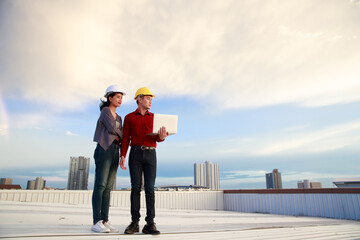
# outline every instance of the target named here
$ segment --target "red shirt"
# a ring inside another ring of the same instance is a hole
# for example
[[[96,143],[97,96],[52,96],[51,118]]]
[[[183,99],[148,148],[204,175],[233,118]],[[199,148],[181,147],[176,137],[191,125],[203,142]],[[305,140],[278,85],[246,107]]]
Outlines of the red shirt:
[[[145,115],[141,115],[137,108],[137,110],[133,112],[126,115],[124,120],[123,133],[122,143],[121,156],[125,157],[129,146],[143,146],[156,147],[157,143],[155,142],[161,142],[165,140],[160,140],[159,135],[146,135],[152,133],[153,127],[153,122],[154,114],[148,111],[147,111]]]

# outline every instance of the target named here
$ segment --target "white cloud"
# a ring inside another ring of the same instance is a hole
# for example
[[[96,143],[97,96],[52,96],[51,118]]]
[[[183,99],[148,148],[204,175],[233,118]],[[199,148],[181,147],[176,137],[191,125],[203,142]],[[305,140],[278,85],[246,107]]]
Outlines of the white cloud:
[[[65,135],[72,136],[78,136],[78,134],[76,134],[68,130],[65,132]]]
[[[61,109],[73,109],[98,99],[109,84],[118,83],[130,96],[139,86],[149,86],[159,97],[186,96],[203,99],[209,97],[218,108],[246,108],[288,103],[295,103],[309,107],[360,101],[360,71],[358,67],[360,46],[355,36],[360,36],[357,1],[352,4],[341,1],[289,1],[285,4],[276,0],[264,2],[250,1],[199,1],[183,2],[179,1],[159,2],[134,1],[130,2],[108,1],[35,1],[30,2],[14,1],[4,3],[0,21],[8,23],[2,26],[1,53],[1,76],[2,86],[8,95],[15,92],[30,100]],[[131,101],[131,97],[124,100]]]
[[[290,171],[288,172],[283,172],[282,175],[282,180],[285,181],[301,181],[305,179],[309,179],[311,181],[319,181],[322,179],[333,179],[343,177],[354,177],[354,175],[352,174],[329,173],[306,172],[298,172]]]
[[[0,124],[0,135],[8,135],[9,131],[8,126],[5,124]]]
[[[9,117],[9,128],[24,129],[29,128],[33,128],[39,130],[43,130],[47,128],[43,128],[50,124],[52,117],[53,116],[49,116],[49,111],[48,113],[40,112],[35,112],[31,113],[21,113],[11,114]],[[49,130],[51,129],[46,129]]]
[[[279,155],[283,154],[292,155],[307,153],[313,153],[328,152],[334,150],[345,148],[357,149],[360,142],[360,122],[356,121],[330,126],[322,129],[314,130],[310,127],[311,125],[296,126],[275,132],[269,132],[265,135],[262,134],[246,138],[224,139],[219,139],[213,142],[207,142],[207,147],[215,150],[211,153],[216,156],[220,156],[224,157],[233,155],[256,156],[262,156]],[[196,147],[201,149],[202,145],[200,144]]]
[[[323,34],[322,32],[318,32],[310,33],[312,32],[304,33],[301,31],[297,31],[293,30],[286,26],[278,26],[278,31],[280,35],[283,35],[289,37],[303,38],[305,39],[314,38],[318,38],[322,36]]]
[[[356,147],[360,141],[359,133],[360,131],[360,122],[354,122],[350,123],[344,124],[334,126],[321,130],[305,133],[297,133],[299,134],[281,136],[281,139],[276,138],[262,146],[261,146],[252,154],[258,155],[289,154],[305,153],[314,152],[323,152],[330,151],[343,148],[349,146]]]

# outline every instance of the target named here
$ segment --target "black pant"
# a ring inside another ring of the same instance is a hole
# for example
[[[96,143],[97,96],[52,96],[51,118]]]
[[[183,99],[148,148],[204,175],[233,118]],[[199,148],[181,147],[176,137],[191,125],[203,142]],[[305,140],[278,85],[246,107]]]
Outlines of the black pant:
[[[131,149],[129,159],[129,166],[131,181],[131,209],[132,221],[140,221],[140,196],[142,181],[142,174],[144,174],[144,182],[146,201],[147,215],[145,219],[148,224],[152,224],[155,217],[155,197],[154,188],[156,176],[156,153],[155,149],[147,150],[142,150],[138,147],[134,146]]]

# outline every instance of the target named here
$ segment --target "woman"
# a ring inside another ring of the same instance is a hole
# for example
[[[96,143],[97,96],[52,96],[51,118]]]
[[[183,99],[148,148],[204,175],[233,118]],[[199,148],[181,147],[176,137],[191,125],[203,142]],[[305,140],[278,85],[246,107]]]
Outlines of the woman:
[[[119,151],[121,146],[122,132],[122,118],[116,113],[116,109],[122,105],[122,98],[124,94],[117,85],[111,85],[106,89],[104,97],[101,100],[100,109],[101,113],[99,119],[98,119],[93,141],[98,143],[94,153],[95,165],[95,181],[92,199],[93,217],[93,225],[90,229],[95,232],[116,232],[120,231],[111,225],[108,218],[110,201],[110,193],[113,187],[114,182],[116,178],[117,169],[119,164]]]

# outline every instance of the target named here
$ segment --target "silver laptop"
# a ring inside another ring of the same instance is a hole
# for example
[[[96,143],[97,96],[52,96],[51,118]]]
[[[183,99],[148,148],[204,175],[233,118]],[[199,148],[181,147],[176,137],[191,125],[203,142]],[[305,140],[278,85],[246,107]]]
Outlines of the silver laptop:
[[[176,115],[157,114],[156,114],[154,114],[153,126],[153,130],[151,134],[152,135],[156,135],[160,129],[160,128],[164,126],[166,127],[166,131],[170,134],[169,135],[177,134],[177,130],[178,116]]]

